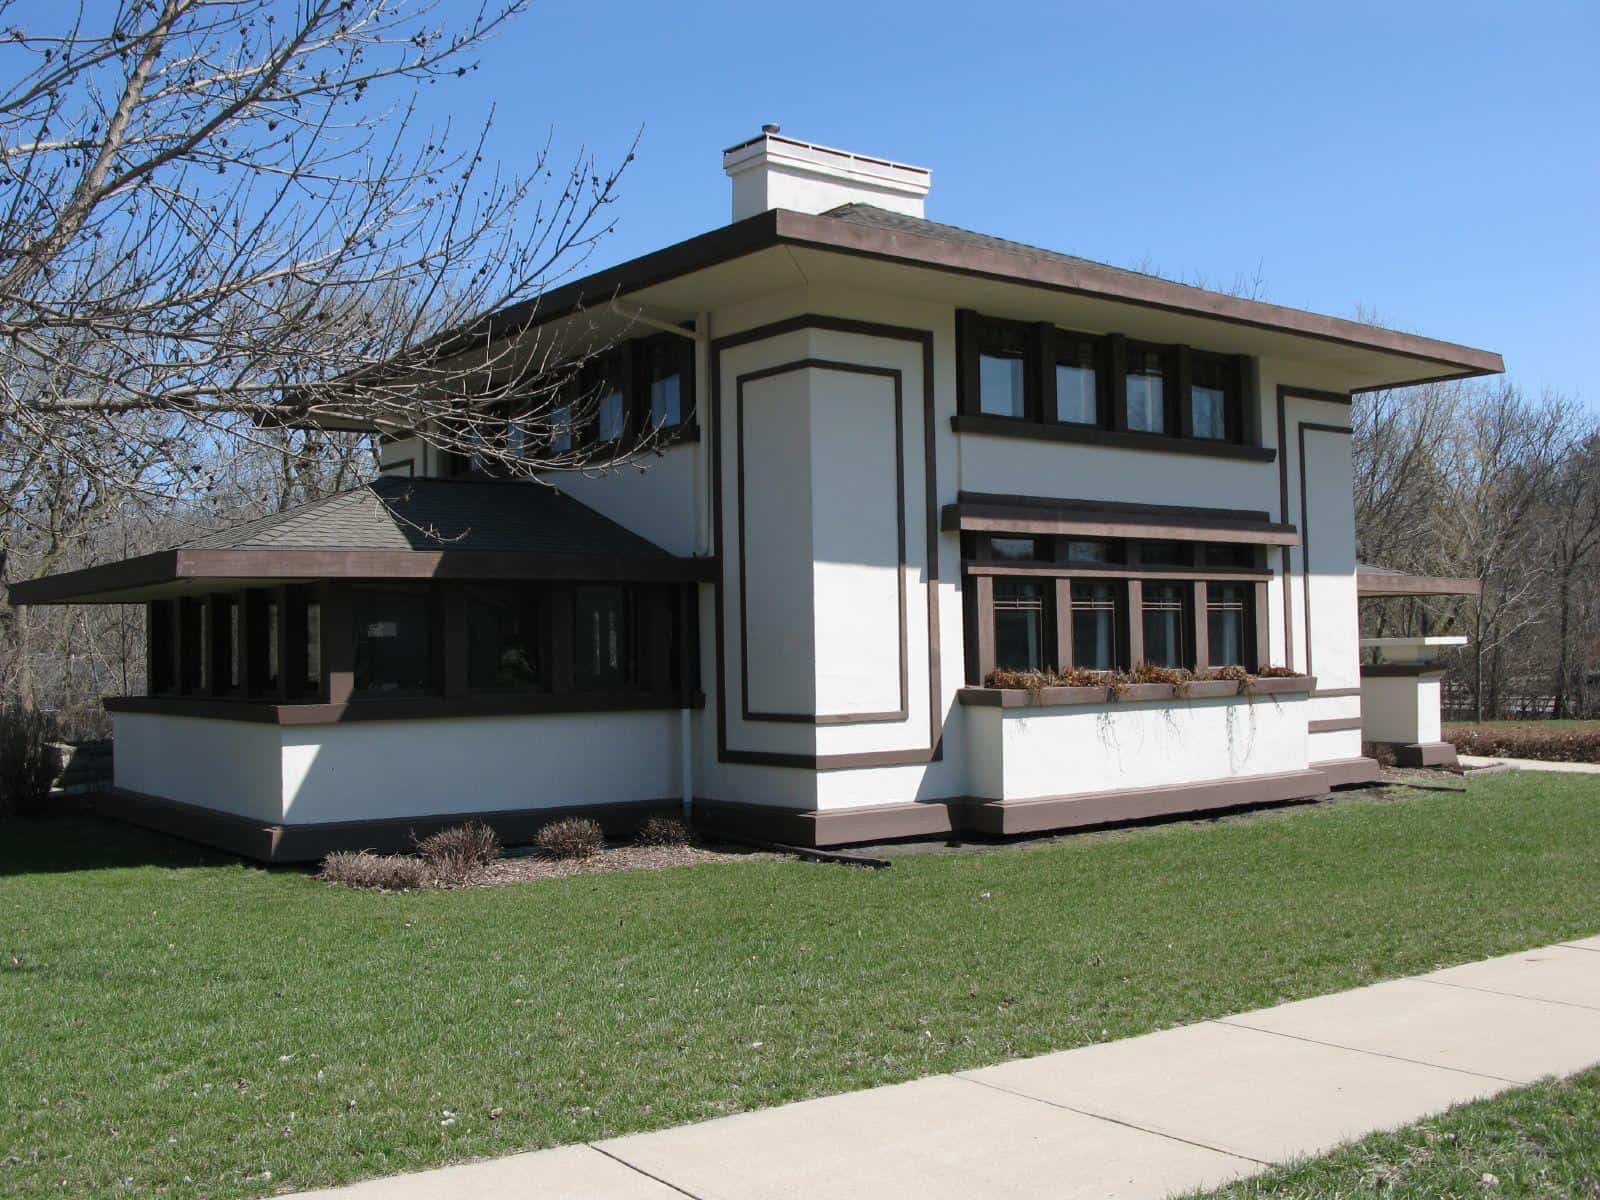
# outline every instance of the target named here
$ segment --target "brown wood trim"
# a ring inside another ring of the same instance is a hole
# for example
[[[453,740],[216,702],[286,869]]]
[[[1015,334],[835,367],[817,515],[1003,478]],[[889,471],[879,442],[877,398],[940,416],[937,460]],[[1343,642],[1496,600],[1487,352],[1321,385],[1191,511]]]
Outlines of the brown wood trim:
[[[1271,578],[1273,572],[1262,570],[1189,568],[1152,566],[1124,567],[1089,566],[1078,564],[1040,564],[967,561],[962,567],[970,576],[1026,576],[1063,578],[1148,579],[1155,576],[1165,579],[1184,579],[1229,582],[1257,582]]]
[[[314,862],[337,850],[404,851],[412,848],[416,841],[442,829],[476,821],[492,826],[505,844],[527,843],[544,824],[570,817],[588,817],[599,821],[608,837],[631,834],[647,816],[678,812],[680,802],[673,798],[554,806],[547,808],[515,808],[338,822],[277,824],[114,787],[91,802],[97,813],[260,861],[272,863]]]
[[[1309,526],[1306,433],[1311,432],[1325,432],[1352,435],[1353,430],[1347,426],[1302,421],[1297,424],[1299,463],[1301,550],[1302,581],[1304,594],[1304,619],[1306,635],[1306,669],[1308,673],[1314,672],[1311,588],[1312,569],[1310,556],[1311,542]]]
[[[957,702],[964,706],[1014,708],[1071,706],[1129,702],[1226,698],[1241,694],[1240,684],[1231,680],[1198,680],[1190,682],[1181,694],[1174,684],[1140,684],[1124,687],[1120,696],[1114,696],[1112,686],[1046,687],[1035,693],[1024,689],[969,686],[957,690]],[[1257,696],[1313,693],[1316,680],[1312,677],[1258,677],[1244,693],[1246,700]]]
[[[1361,664],[1359,673],[1363,678],[1372,677],[1441,677],[1447,673],[1447,668],[1436,663],[1384,663],[1380,664]]]
[[[1322,772],[1328,777],[1330,786],[1334,788],[1380,781],[1382,772],[1380,766],[1374,759],[1363,757],[1345,758],[1311,763],[1311,768]]]
[[[1095,826],[1219,809],[1288,802],[1324,795],[1330,787],[1328,776],[1320,769],[1303,770],[1158,787],[1015,799],[979,799],[970,801],[965,813],[970,828],[993,835],[1004,836]]]
[[[817,810],[738,802],[697,799],[694,804],[694,825],[701,830],[812,848],[911,838],[945,836],[961,828],[962,802],[941,800],[885,804],[833,810]]]
[[[1255,660],[1247,665],[1252,670],[1258,670],[1270,663],[1270,640],[1269,585],[1267,580],[1260,580],[1252,587],[1253,633],[1255,648]]]
[[[358,699],[327,703],[276,703],[271,701],[196,697],[108,697],[102,702],[109,713],[136,713],[294,726],[321,725],[358,721],[431,720],[497,716],[672,710],[699,707],[704,699],[695,695],[686,699],[675,694],[605,693],[515,693],[509,692],[388,699]]]
[[[1357,730],[1362,729],[1362,718],[1359,716],[1348,717],[1316,719],[1308,721],[1307,726],[1308,733],[1326,733]]]
[[[977,650],[977,676],[980,683],[987,680],[989,676],[996,668],[997,655],[995,637],[995,615],[993,577],[980,576],[975,579]]]
[[[117,603],[146,596],[149,589],[202,581],[257,581],[499,579],[705,582],[714,579],[716,566],[713,560],[670,556],[551,555],[502,551],[456,550],[179,549],[10,585],[9,594],[12,604]]]
[[[1358,697],[1362,695],[1362,689],[1358,687],[1353,687],[1326,689],[1318,689],[1312,693],[1312,699],[1350,697]]]
[[[1190,605],[1193,616],[1194,669],[1198,672],[1207,669],[1210,665],[1208,594],[1206,578],[1194,579],[1191,585]]]
[[[933,331],[813,314],[802,314],[711,340],[708,346],[708,395],[711,417],[712,519],[716,569],[713,576],[718,761],[818,770],[873,766],[924,764],[943,760],[943,708],[939,619],[939,563],[936,443],[934,433],[935,393]],[[924,458],[927,545],[926,584],[929,642],[929,746],[927,750],[889,751],[864,755],[815,755],[729,749],[727,732],[726,621],[723,572],[720,566],[725,542],[722,427],[721,355],[725,350],[807,329],[814,329],[917,343],[922,351]]]
[[[896,369],[814,358],[808,358],[764,368],[738,376],[735,382],[736,461],[738,576],[740,604],[740,665],[742,717],[747,722],[797,723],[825,726],[903,722],[909,717],[909,638],[906,579],[907,570],[903,372]],[[824,370],[890,379],[892,385],[895,446],[897,551],[898,661],[899,704],[896,710],[855,713],[796,713],[752,710],[750,706],[747,563],[744,420],[746,383],[803,370]]]
[[[1286,388],[1280,384],[1276,393],[1276,418],[1279,477],[1279,520],[1286,525],[1289,521],[1289,497],[1286,419]],[[1282,582],[1284,621],[1284,664],[1289,670],[1295,667],[1295,655],[1291,576],[1292,572],[1292,549],[1285,545],[1280,552],[1280,571]]]
[[[951,417],[951,429],[958,434],[1030,439],[1159,453],[1190,455],[1265,463],[1273,462],[1277,454],[1275,448],[1245,445],[1239,443],[1168,436],[1121,429],[973,413],[957,413]]]
[[[1142,595],[1143,591],[1142,579],[1134,578],[1128,581],[1126,589],[1128,654],[1128,666],[1136,666],[1144,661],[1144,628]]]
[[[1236,510],[961,492],[955,502],[944,506],[939,517],[944,531],[1005,532],[1274,545],[1297,544],[1298,536],[1294,525],[1272,522],[1267,514],[1251,510]]]
[[[1357,569],[1357,592],[1360,597],[1396,597],[1425,595],[1482,596],[1482,580],[1458,577],[1436,577],[1389,573],[1367,574]]]
[[[1057,670],[1064,672],[1072,670],[1074,661],[1071,581],[1069,575],[1053,587],[1055,606],[1056,658]]]

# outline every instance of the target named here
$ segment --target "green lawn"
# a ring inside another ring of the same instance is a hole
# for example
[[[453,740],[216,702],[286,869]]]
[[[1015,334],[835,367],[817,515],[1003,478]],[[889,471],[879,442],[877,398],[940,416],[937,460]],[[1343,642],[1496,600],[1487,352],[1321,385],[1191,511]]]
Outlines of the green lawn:
[[[80,821],[0,827],[0,1195],[251,1196],[643,1129],[1083,1044],[1599,932],[1600,779],[1513,774],[1471,782],[1465,795],[1395,791],[1251,817],[954,854],[899,857],[886,872],[770,860],[586,877],[455,893],[376,895],[331,888],[296,872],[256,870],[120,827]]]
[[[1458,1108],[1394,1133],[1373,1135],[1324,1157],[1248,1180],[1207,1195],[1214,1200],[1334,1200],[1338,1198],[1381,1197],[1385,1200],[1435,1200],[1440,1197],[1535,1197],[1545,1200],[1591,1200],[1600,1194],[1600,1073],[1597,1069],[1565,1081],[1546,1082]]]

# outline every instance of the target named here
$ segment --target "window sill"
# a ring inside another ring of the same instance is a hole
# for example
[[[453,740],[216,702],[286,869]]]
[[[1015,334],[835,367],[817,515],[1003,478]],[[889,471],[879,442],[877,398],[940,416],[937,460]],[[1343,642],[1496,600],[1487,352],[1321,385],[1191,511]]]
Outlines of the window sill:
[[[1010,708],[1061,707],[1104,704],[1228,698],[1239,695],[1240,685],[1232,680],[1203,680],[1189,683],[1180,697],[1176,685],[1154,683],[1125,685],[1115,696],[1111,686],[1047,687],[1035,692],[1016,688],[962,687],[957,694],[958,703],[966,706]],[[1315,676],[1258,678],[1247,698],[1285,694],[1309,694],[1315,687]]]
[[[513,715],[570,714],[698,708],[704,705],[704,697],[697,693],[688,698],[633,692],[599,693],[483,693],[454,698],[437,696],[405,698],[355,699],[343,704],[295,703],[200,697],[106,697],[103,704],[108,712],[154,714],[294,726],[333,724],[357,721],[441,719]]]
[[[1265,463],[1276,462],[1277,451],[1273,448],[1199,439],[1189,439],[1135,432],[978,414],[957,414],[951,417],[951,427],[957,433],[1020,438],[1138,450],[1149,452],[1184,454]]]

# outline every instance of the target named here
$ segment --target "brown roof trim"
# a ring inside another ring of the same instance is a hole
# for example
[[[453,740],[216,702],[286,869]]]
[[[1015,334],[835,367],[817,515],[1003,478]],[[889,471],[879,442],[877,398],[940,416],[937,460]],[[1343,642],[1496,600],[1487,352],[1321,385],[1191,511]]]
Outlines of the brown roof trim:
[[[1230,296],[1085,260],[1059,261],[1002,249],[895,230],[887,230],[829,217],[776,210],[778,236],[783,241],[1042,287],[1283,332],[1445,364],[1468,375],[1504,372],[1503,358],[1497,353],[1270,303]]]
[[[188,581],[216,581],[221,588],[237,580],[270,579],[301,580],[424,580],[432,579],[665,581],[702,582],[716,577],[713,559],[654,555],[635,557],[607,556],[562,556],[510,551],[456,550],[178,549],[17,583],[8,590],[11,605],[124,602],[118,596],[141,589]]]
[[[1482,596],[1482,581],[1477,579],[1454,577],[1433,577],[1366,567],[1357,565],[1357,592],[1360,597],[1396,597],[1430,595],[1467,596]]]
[[[1288,546],[1300,544],[1295,526],[1272,522],[1266,512],[1014,496],[960,492],[956,503],[944,506],[940,527],[945,531],[983,531],[1226,542]]]
[[[779,245],[808,247],[1009,282],[1173,312],[1409,357],[1448,368],[1399,383],[1373,385],[1361,391],[1504,372],[1504,361],[1498,353],[1270,303],[1230,296],[1086,260],[1062,261],[1008,249],[778,209],[768,211],[635,258],[485,316],[458,331],[439,336],[434,345],[443,357],[606,302],[614,298]]]

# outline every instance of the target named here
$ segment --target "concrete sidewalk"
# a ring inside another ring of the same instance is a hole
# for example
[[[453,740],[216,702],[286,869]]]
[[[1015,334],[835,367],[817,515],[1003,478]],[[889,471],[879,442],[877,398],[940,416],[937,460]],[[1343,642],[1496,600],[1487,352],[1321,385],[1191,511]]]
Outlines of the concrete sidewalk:
[[[1561,773],[1600,774],[1600,764],[1499,757],[1459,755],[1458,762],[1464,768],[1479,768],[1499,766],[1518,771],[1548,771]]]
[[[848,1197],[968,1198],[1159,1197],[1224,1182],[1549,1075],[1569,1075],[1600,1061],[1600,936],[1135,1038],[738,1115],[690,1126],[385,1179],[301,1196],[343,1200],[515,1200],[556,1198],[748,1200]]]

